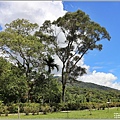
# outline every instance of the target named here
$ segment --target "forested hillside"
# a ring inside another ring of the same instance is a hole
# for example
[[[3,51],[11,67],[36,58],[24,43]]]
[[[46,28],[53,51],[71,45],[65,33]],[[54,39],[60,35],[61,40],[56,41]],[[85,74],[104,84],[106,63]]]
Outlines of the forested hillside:
[[[84,82],[76,80],[72,80],[74,81],[67,83],[67,93],[71,94],[72,97],[68,99],[76,98],[74,99],[77,100],[77,98],[79,102],[104,102],[108,103],[106,102],[119,102],[120,100],[120,90],[104,86],[99,85],[92,83]],[[57,76],[54,77],[57,78],[60,83],[61,79],[61,78]]]
[[[120,90],[115,89],[104,86],[101,86],[96,84],[84,82],[78,81],[73,81],[75,82],[71,85],[68,85],[68,89],[67,89],[70,93],[80,95],[79,99],[78,97],[79,100],[81,96],[81,101],[82,101],[82,97],[85,97],[87,102],[91,101],[92,102],[119,102],[120,100]],[[72,87],[73,89],[70,88]]]

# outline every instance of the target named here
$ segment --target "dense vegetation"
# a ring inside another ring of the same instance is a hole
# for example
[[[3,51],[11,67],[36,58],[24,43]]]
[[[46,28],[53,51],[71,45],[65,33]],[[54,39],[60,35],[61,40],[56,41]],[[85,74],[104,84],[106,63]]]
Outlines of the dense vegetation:
[[[111,102],[108,107],[119,106],[120,91],[112,89],[106,87],[98,86],[91,84],[76,81],[77,77],[86,74],[86,69],[79,65],[78,63],[88,51],[96,49],[102,50],[102,44],[98,44],[100,40],[105,39],[110,40],[110,36],[104,27],[102,27],[97,23],[94,22],[83,12],[79,10],[76,12],[68,12],[63,16],[52,22],[48,20],[45,21],[41,27],[36,23],[32,23],[27,20],[23,19],[19,19],[15,20],[10,23],[5,25],[6,29],[0,32],[0,50],[3,55],[0,59],[0,114],[5,113],[5,114],[18,112],[20,108],[20,112],[24,112],[27,114],[31,113],[35,114],[36,112],[38,115],[41,110],[44,114],[49,111],[69,110],[96,109],[103,109],[108,106],[107,102]],[[62,66],[61,77],[56,77],[51,73],[53,69],[57,69],[58,72]],[[61,60],[61,65],[55,64],[55,56]]]
[[[40,77],[39,75],[39,81],[36,77],[36,81],[32,82],[32,84],[34,84],[33,88],[30,94],[31,94],[31,101],[27,102],[27,94],[29,87],[24,76],[22,76],[20,69],[1,57],[0,56],[0,61],[1,65],[0,70],[1,70],[0,87],[0,101],[1,99],[0,106],[0,114],[5,113],[5,114],[12,113],[17,113],[18,111],[18,105],[20,108],[20,112],[24,112],[27,114],[31,113],[35,114],[35,113],[39,114],[40,111],[44,113],[49,112],[65,110],[74,110],[95,109],[103,109],[108,108],[108,103],[107,105],[108,100],[110,102],[109,107],[120,107],[120,91],[118,90],[90,83],[86,83],[78,81],[74,81],[72,84],[68,83],[66,87],[65,103],[61,103],[61,86],[60,77],[55,77],[49,74],[49,78],[45,78],[41,75]]]

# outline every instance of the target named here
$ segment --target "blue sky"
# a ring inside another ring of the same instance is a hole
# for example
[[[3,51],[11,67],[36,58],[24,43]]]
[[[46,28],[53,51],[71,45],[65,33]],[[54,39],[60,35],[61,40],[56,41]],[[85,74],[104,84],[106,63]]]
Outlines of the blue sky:
[[[92,67],[89,69],[94,70],[101,72],[110,72],[114,74],[119,79],[117,79],[120,83],[120,54],[119,56],[120,48],[120,11],[120,2],[77,2],[69,2],[65,1],[67,2],[63,2],[64,8],[65,10],[73,12],[79,9],[85,12],[90,16],[91,20],[92,20],[98,23],[102,26],[106,28],[109,33],[111,37],[111,39],[110,41],[104,40],[101,42],[103,45],[103,50],[99,52],[100,51],[94,50],[95,51],[90,51],[85,57],[85,64],[89,65]]]
[[[0,25],[0,30],[2,30],[2,27]]]
[[[111,41],[104,40],[100,42],[103,44],[103,50],[101,51],[94,50],[89,52],[88,54],[84,56],[84,58],[80,61],[80,65],[87,68],[87,70],[88,74],[83,76],[78,79],[85,82],[92,82],[101,85],[103,85],[115,88],[120,89],[120,60],[119,53],[120,49],[119,44],[120,32],[119,34],[120,22],[120,13],[119,15],[120,9],[120,2],[90,2],[85,2],[77,1],[73,2],[67,1],[61,2],[63,1],[28,1],[18,1],[20,2],[12,1],[0,1],[0,25],[3,29],[1,30],[4,30],[4,25],[18,18],[22,18],[27,19],[31,22],[35,23],[35,22],[39,24],[40,25],[46,20],[50,20],[52,21],[63,15],[68,11],[69,11],[73,12],[78,10],[79,9],[83,11],[90,16],[91,20],[92,20],[98,23],[102,26],[106,28],[109,33],[111,37]],[[61,67],[61,61],[57,58],[55,58],[56,63],[59,64],[60,69]],[[53,71],[54,74],[59,75],[61,71],[57,72]],[[59,37],[62,39],[62,36]]]

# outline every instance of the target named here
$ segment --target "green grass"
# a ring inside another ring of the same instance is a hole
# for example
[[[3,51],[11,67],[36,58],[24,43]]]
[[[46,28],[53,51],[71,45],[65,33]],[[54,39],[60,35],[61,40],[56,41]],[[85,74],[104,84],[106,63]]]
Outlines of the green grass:
[[[70,111],[69,113],[63,112],[47,113],[49,114],[43,115],[44,114],[36,115],[27,115],[21,114],[20,117],[22,119],[35,119],[46,118],[50,119],[55,118],[60,118],[67,119],[65,118],[74,119],[82,119],[80,118],[87,119],[114,119],[114,113],[120,113],[120,110],[116,109],[118,108],[112,108],[108,110],[107,108],[104,110],[92,110],[91,113],[92,113],[90,116],[90,112],[89,110],[75,111]],[[18,117],[18,115],[10,115],[6,117],[4,116],[0,116],[0,119],[9,119],[11,118],[14,119],[12,118],[17,119]]]

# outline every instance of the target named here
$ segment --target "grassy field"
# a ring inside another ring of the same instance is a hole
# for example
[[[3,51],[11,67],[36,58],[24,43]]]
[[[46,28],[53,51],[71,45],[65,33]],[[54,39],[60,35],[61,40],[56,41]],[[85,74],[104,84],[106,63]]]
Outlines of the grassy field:
[[[23,119],[38,119],[42,118],[43,120],[43,118],[54,119],[52,118],[57,119],[63,119],[61,118],[66,119],[66,118],[69,119],[114,119],[116,114],[116,117],[120,119],[120,116],[117,117],[117,115],[120,115],[120,110],[116,108],[107,109],[107,108],[104,110],[92,110],[90,115],[90,111],[89,110],[77,111],[68,111],[68,113],[66,112],[61,112],[49,113],[45,115],[42,114],[38,115],[27,115],[27,116],[23,114],[20,114],[20,118]],[[2,115],[1,117],[0,115],[0,119],[10,119],[10,118],[14,119],[12,118],[17,119],[18,117],[18,116],[16,113],[15,115],[11,115],[7,116],[8,117]]]

